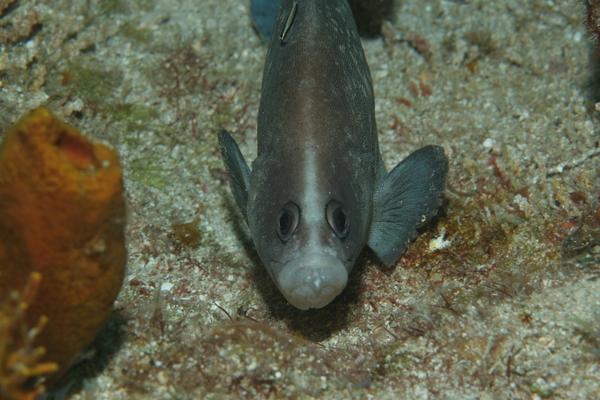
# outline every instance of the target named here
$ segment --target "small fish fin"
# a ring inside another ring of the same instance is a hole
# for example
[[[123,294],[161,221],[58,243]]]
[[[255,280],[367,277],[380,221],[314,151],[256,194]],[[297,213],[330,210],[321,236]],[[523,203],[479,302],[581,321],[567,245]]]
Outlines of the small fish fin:
[[[241,153],[237,144],[230,134],[225,130],[220,130],[218,136],[221,151],[224,162],[229,175],[230,185],[234,198],[244,217],[247,221],[247,216],[246,209],[250,184],[250,169]]]
[[[448,169],[448,162],[442,147],[429,145],[415,151],[401,162],[379,181],[374,194],[373,209],[373,217],[369,236],[368,245],[387,266],[393,265],[405,250],[409,242],[415,238],[419,227],[423,225],[436,214],[441,203]]]

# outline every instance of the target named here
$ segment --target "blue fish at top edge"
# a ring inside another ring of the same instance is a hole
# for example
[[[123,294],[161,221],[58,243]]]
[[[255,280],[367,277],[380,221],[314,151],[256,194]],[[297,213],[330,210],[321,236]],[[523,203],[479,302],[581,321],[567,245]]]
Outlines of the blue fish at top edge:
[[[250,9],[252,21],[259,33],[263,41],[267,42],[271,38],[273,25],[278,13],[281,4],[281,0],[250,0]]]

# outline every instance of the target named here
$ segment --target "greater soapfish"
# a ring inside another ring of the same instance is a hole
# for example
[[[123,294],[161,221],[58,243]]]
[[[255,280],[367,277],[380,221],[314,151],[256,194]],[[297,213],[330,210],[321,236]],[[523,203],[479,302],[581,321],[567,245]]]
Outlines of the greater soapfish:
[[[257,156],[250,169],[233,138],[225,131],[219,132],[219,142],[235,200],[247,222],[255,247],[270,276],[289,303],[300,309],[321,308],[331,302],[345,287],[356,259],[367,244],[385,265],[393,265],[416,235],[417,229],[435,215],[441,204],[449,163],[441,147],[430,145],[416,150],[387,173],[379,151],[371,76],[352,14],[346,0],[284,0],[275,23],[264,67],[257,125]]]

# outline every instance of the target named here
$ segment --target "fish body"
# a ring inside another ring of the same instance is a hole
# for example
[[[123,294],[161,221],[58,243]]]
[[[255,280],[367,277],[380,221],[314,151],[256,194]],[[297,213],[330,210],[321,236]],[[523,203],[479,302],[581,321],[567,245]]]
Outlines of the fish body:
[[[387,174],[383,166],[378,146],[371,77],[351,11],[346,0],[284,0],[275,24],[264,68],[257,128],[258,154],[250,170],[232,137],[225,131],[220,132],[219,139],[234,196],[246,220],[257,251],[272,279],[289,302],[299,309],[320,308],[332,301],[345,287],[351,270],[359,254],[368,244],[385,264],[393,264],[416,234],[416,229],[434,215],[440,204],[448,166],[443,150],[436,146],[428,146],[416,151]]]

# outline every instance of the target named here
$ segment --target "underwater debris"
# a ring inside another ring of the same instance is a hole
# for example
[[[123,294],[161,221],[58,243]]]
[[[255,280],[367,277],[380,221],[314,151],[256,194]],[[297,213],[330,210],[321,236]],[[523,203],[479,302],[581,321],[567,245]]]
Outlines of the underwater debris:
[[[92,142],[83,136],[74,128],[54,118],[48,110],[41,107],[28,114],[9,131],[0,145],[0,299],[13,290],[24,286],[32,272],[40,273],[43,277],[36,296],[27,309],[26,322],[31,327],[42,318],[47,318],[48,322],[43,334],[36,339],[35,345],[45,347],[47,351],[41,361],[54,361],[60,367],[50,379],[58,379],[90,343],[109,315],[123,279],[126,257],[124,238],[125,210],[121,169],[117,154],[106,146]]]
[[[0,0],[0,16],[4,16],[5,10],[9,9],[9,7],[11,7],[16,0]]]
[[[430,62],[432,57],[432,52],[428,43],[426,39],[422,36],[416,33],[412,32],[407,34],[406,40],[410,46],[428,62]]]
[[[184,223],[172,224],[170,236],[171,235],[176,243],[180,244],[185,247],[195,248],[199,246],[202,240],[202,235],[198,227],[198,220],[192,220],[194,221]]]
[[[23,8],[9,17],[13,8],[18,7],[18,2],[4,0],[0,2],[0,17],[3,17],[0,21],[0,45],[10,45],[24,42],[34,37],[42,29],[41,16],[37,10]]]
[[[37,323],[31,327],[25,322],[25,315],[29,306],[35,298],[42,278],[40,273],[35,272],[30,275],[29,280],[21,294],[16,289],[9,293],[7,298],[0,303],[0,398],[8,400],[33,400],[45,391],[41,378],[58,370],[58,365],[53,362],[40,362],[46,351],[44,347],[34,345],[35,341],[42,331],[47,322],[45,317],[40,317]]]
[[[580,336],[586,349],[594,359],[600,361],[600,313],[597,309],[590,320],[575,319],[573,329],[576,335]]]
[[[594,270],[598,270],[600,255],[598,251],[598,246],[600,246],[600,203],[595,203],[585,208],[584,212],[577,223],[575,229],[566,236],[561,244],[563,261],[568,262],[569,265],[577,265],[581,268],[590,267]]]
[[[593,37],[593,38],[597,45],[600,37],[600,0],[586,0],[587,10],[587,26],[588,30]]]

